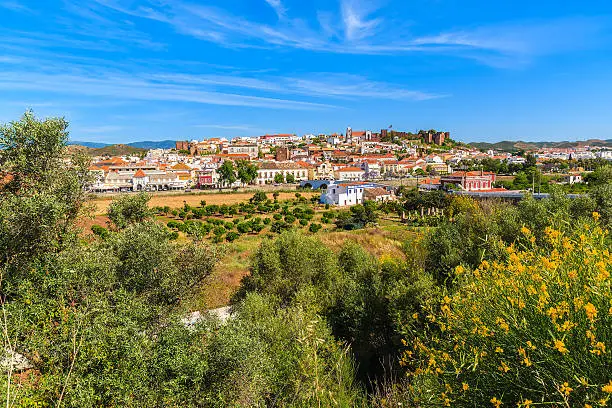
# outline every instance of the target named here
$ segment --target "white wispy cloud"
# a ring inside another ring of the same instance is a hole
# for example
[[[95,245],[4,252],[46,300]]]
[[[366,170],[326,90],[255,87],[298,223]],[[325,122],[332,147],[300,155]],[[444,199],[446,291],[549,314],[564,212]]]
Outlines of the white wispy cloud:
[[[375,1],[353,0],[342,0],[341,8],[343,21],[344,23],[346,39],[350,41],[359,40],[370,37],[375,34],[377,28],[383,20],[379,18],[370,18],[371,13],[376,9],[372,6]]]
[[[410,90],[399,84],[389,83],[369,80],[363,76],[333,73],[314,73],[304,77],[288,76],[270,76],[260,75],[256,78],[237,75],[199,75],[177,74],[154,74],[151,79],[183,84],[197,84],[256,90],[279,94],[302,95],[311,97],[348,99],[358,97],[363,98],[405,100],[426,100],[449,96],[445,94],[439,94],[420,91]]]
[[[15,12],[25,13],[32,14],[34,13],[34,10],[17,1],[7,0],[2,0],[4,1],[0,1],[0,8],[2,8]]]
[[[39,92],[49,92],[62,95],[96,96],[132,100],[184,102],[202,104],[267,108],[276,109],[311,110],[333,108],[327,104],[271,97],[256,96],[202,89],[197,86],[155,81],[122,75],[106,76],[96,76],[92,73],[72,74],[53,73],[17,72],[5,71],[0,73],[0,89]]]
[[[282,47],[330,53],[385,55],[393,54],[430,53],[473,59],[494,65],[505,60],[527,61],[535,57],[553,52],[561,52],[588,45],[599,38],[610,22],[607,18],[580,17],[542,21],[523,21],[436,32],[430,29],[428,33],[411,36],[401,23],[383,24],[381,0],[339,0],[339,10],[317,10],[315,23],[308,23],[306,19],[291,17],[281,0],[266,0],[274,9],[282,11],[282,17],[274,24],[255,21],[220,8],[174,0],[170,2],[160,2],[156,0],[93,0],[98,4],[116,12],[140,18],[153,20],[171,25],[177,32],[226,47],[239,48],[250,47],[267,48]]]
[[[284,18],[286,14],[287,10],[283,4],[281,0],[265,0],[268,5],[273,8],[279,18]]]

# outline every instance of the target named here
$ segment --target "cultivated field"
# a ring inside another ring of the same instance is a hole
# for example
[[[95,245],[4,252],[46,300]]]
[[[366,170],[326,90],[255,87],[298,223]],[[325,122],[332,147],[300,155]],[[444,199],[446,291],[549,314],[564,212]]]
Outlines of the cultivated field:
[[[172,208],[177,208],[182,207],[185,202],[192,206],[199,206],[201,200],[205,200],[208,205],[236,204],[247,201],[253,196],[254,192],[241,192],[237,193],[231,192],[201,192],[196,193],[176,194],[151,194],[150,207],[163,206],[168,206]],[[89,203],[95,206],[94,214],[99,215],[106,214],[109,205],[113,198],[113,195],[91,199]],[[283,200],[295,198],[295,192],[279,192],[279,200]],[[314,195],[320,194],[316,192],[300,192],[304,197],[309,198]],[[272,192],[268,192],[268,196],[272,199]]]

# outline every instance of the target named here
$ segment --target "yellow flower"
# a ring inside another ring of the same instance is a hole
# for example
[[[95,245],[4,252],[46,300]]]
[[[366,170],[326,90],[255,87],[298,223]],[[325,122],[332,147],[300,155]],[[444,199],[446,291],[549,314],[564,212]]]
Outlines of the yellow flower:
[[[592,408],[592,405],[588,404],[586,404],[585,403],[584,408]]]
[[[505,319],[497,317],[496,322],[500,327],[502,329],[507,333],[509,332],[509,326],[505,320]]]
[[[528,235],[527,236],[531,234],[531,232],[527,227],[523,226],[521,229],[521,231],[524,235]]]
[[[574,390],[569,386],[568,382],[564,382],[562,386],[560,388],[560,392],[566,396],[570,396],[568,395]]]
[[[495,408],[499,408],[502,404],[502,402],[495,397],[493,397],[490,401],[493,405]]]
[[[533,403],[533,401],[528,399],[526,400],[524,400],[520,405],[519,403],[519,407],[530,408]]]
[[[563,324],[559,329],[559,331],[570,331],[574,326],[575,328],[576,324],[568,320],[563,323]]]
[[[463,391],[467,391],[469,389],[469,385],[468,384],[464,382],[463,384],[462,382],[462,387]]]
[[[498,371],[499,370],[505,373],[509,371],[510,371],[510,367],[503,361],[502,360],[500,367],[498,367]]]
[[[584,307],[586,313],[588,318],[591,322],[593,322],[597,316],[597,310],[595,306],[591,303],[589,301]]]
[[[602,391],[608,393],[612,393],[612,379],[610,382],[602,387]]]
[[[596,222],[597,221],[600,219],[601,215],[597,212],[593,212],[592,215]]]
[[[558,350],[561,354],[565,354],[568,353],[568,349],[565,346],[564,342],[561,340],[555,340],[554,343],[554,349]]]
[[[495,352],[496,353],[502,353],[505,351],[500,347],[496,347]]]
[[[464,273],[465,272],[465,268],[461,265],[460,265],[455,268],[455,273],[456,275],[460,275]]]
[[[575,280],[577,276],[577,272],[576,270],[572,270],[568,272],[568,277],[573,280],[574,278]]]
[[[529,367],[533,364],[532,363],[529,359],[528,357],[525,357],[522,362],[525,366]]]
[[[586,333],[586,337],[593,343],[595,343],[596,338],[592,331],[591,330],[587,330]]]
[[[606,352],[606,348],[604,343],[602,342],[597,342],[594,347],[595,348],[589,351],[593,354],[599,355],[598,356],[605,353]]]
[[[532,343],[531,341],[527,341],[526,343],[529,349],[533,350],[537,349],[536,348]]]

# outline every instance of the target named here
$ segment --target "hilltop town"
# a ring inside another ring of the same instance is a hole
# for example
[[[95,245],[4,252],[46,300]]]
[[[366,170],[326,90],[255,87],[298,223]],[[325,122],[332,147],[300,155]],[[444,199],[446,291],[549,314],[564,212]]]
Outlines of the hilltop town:
[[[95,157],[90,169],[96,181],[88,188],[95,193],[138,191],[156,192],[176,190],[233,188],[298,185],[302,187],[328,190],[322,197],[322,202],[339,205],[361,204],[368,189],[370,199],[377,201],[393,199],[392,188],[402,185],[418,186],[422,191],[439,189],[483,194],[530,190],[546,191],[551,183],[579,187],[592,161],[612,160],[612,149],[600,146],[579,145],[572,147],[542,147],[529,151],[506,152],[490,149],[485,151],[453,140],[449,132],[430,130],[415,133],[384,129],[379,132],[353,130],[350,126],[344,133],[315,135],[271,134],[253,137],[221,138],[187,141],[177,141],[172,149],[151,149],[140,155],[134,153],[121,156],[104,155]]]

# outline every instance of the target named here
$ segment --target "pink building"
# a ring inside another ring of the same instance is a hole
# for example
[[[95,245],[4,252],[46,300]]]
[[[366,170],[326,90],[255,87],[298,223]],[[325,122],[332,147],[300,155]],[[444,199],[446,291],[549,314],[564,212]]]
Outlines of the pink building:
[[[465,171],[459,171],[448,175],[442,176],[440,180],[442,187],[449,184],[461,186],[462,189],[466,191],[484,191],[493,189],[493,185],[496,181],[496,177],[495,173],[478,171],[467,172]]]

